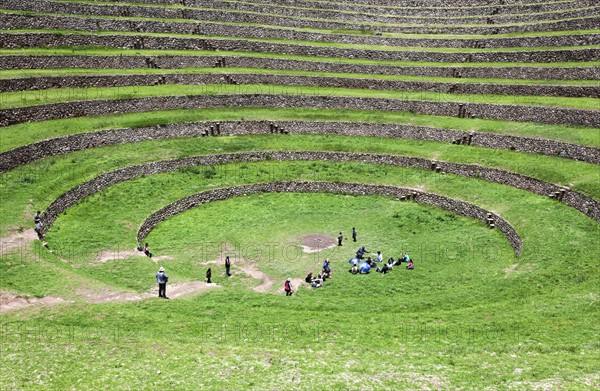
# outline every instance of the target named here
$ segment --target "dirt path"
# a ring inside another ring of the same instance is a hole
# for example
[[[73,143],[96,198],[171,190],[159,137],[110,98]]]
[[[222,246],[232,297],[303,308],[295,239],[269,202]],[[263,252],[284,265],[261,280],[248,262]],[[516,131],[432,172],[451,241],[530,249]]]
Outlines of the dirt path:
[[[31,307],[36,306],[51,306],[69,302],[64,299],[59,297],[55,297],[49,296],[41,298],[25,298],[9,292],[0,292],[0,312],[7,312]]]
[[[240,269],[243,273],[261,281],[260,285],[253,287],[252,290],[256,292],[264,293],[269,291],[273,285],[273,281],[269,276],[257,269],[254,265],[250,264],[245,264],[240,267]]]
[[[142,293],[120,292],[112,292],[108,291],[104,292],[82,291],[78,292],[82,295],[86,297],[89,303],[102,303],[120,301],[134,301],[157,297],[158,295],[158,287],[156,286],[149,291],[151,292]],[[184,296],[203,292],[211,289],[220,288],[220,286],[216,284],[206,284],[205,282],[195,281],[175,284],[167,284],[167,296],[172,299],[178,298]]]
[[[20,251],[24,247],[36,239],[37,239],[37,234],[33,229],[29,229],[22,232],[15,232],[10,235],[6,237],[0,238],[0,258],[7,256],[11,253],[15,253]]]
[[[135,249],[122,251],[116,250],[107,250],[101,251],[95,259],[94,263],[103,263],[112,261],[128,259],[134,257],[148,257],[142,251],[138,251],[136,247]],[[176,258],[169,256],[154,256],[156,257],[149,258],[156,263],[160,261],[167,260],[173,260]]]
[[[74,300],[66,300],[62,298],[49,296],[41,298],[25,298],[9,292],[2,292],[0,295],[0,312],[5,312],[38,306],[53,306],[55,305],[74,302]],[[143,293],[104,291],[81,290],[77,293],[82,297],[89,303],[97,303],[116,302],[135,301],[157,297],[158,295],[158,287],[154,287],[149,292]],[[167,285],[167,296],[172,299],[203,292],[213,289],[220,288],[220,286],[214,283],[208,284],[198,281],[192,281],[177,284]]]

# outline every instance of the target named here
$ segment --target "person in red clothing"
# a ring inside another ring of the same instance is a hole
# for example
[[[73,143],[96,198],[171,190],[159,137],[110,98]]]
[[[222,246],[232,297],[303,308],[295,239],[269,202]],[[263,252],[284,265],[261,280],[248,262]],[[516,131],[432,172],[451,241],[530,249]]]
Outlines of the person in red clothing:
[[[290,296],[292,295],[291,278],[288,278],[285,283],[284,286],[284,291],[286,292],[286,296]]]
[[[414,264],[412,260],[413,259],[411,259],[406,267],[406,270],[414,270]]]

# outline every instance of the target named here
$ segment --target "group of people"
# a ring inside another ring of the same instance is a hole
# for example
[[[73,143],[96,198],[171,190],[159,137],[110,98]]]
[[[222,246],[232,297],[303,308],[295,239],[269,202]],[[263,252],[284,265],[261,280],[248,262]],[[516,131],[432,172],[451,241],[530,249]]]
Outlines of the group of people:
[[[166,285],[169,278],[165,271],[164,267],[160,267],[158,273],[156,274],[156,278],[159,288],[158,293],[158,297],[168,299],[166,295]],[[229,277],[231,276],[230,270],[231,266],[231,261],[228,255],[225,260],[225,264],[226,276]],[[205,274],[205,279],[207,284],[212,284],[212,270],[209,266]],[[147,242],[144,251],[145,253],[147,249],[148,245]],[[153,255],[150,255],[146,254],[150,257]]]
[[[323,263],[322,267],[322,271],[315,277],[313,276],[313,272],[310,270],[305,278],[305,282],[309,284],[314,288],[319,288],[323,286],[326,279],[331,279],[331,272],[330,261],[328,257]]]
[[[394,266],[400,266],[404,263],[406,263],[405,270],[414,270],[414,263],[410,256],[406,253],[395,261],[393,257],[389,258],[387,262],[383,263],[383,257],[380,251],[377,251],[377,255],[375,259],[371,259],[371,257],[367,257],[367,259],[361,262],[357,251],[357,258],[351,259],[352,266],[349,272],[353,274],[368,274],[372,268],[377,272],[385,274],[394,269]],[[362,249],[363,255],[368,252],[362,247],[359,251]]]
[[[343,244],[344,236],[342,232],[339,232],[338,237],[338,246],[342,246]],[[357,240],[357,231],[355,227],[353,227],[352,230],[352,237],[354,242],[358,241]]]

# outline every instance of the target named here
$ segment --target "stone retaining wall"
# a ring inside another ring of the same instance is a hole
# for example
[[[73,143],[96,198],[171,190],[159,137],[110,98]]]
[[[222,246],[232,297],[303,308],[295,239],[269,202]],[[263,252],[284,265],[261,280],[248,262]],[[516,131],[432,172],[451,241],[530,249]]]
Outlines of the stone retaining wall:
[[[541,2],[537,4],[529,1],[525,5],[520,2],[511,5],[510,2],[487,2],[481,6],[474,6],[473,0],[463,1],[443,1],[439,0],[427,2],[418,1],[408,2],[390,2],[391,7],[382,8],[378,0],[377,5],[357,4],[357,2],[344,3],[340,2],[320,2],[316,4],[312,1],[290,0],[279,0],[275,3],[280,6],[289,6],[307,8],[314,8],[337,11],[341,10],[345,11],[380,14],[415,16],[421,15],[430,16],[468,16],[479,15],[488,16],[508,14],[521,14],[536,13],[588,7],[598,5],[594,0],[579,0],[555,3],[547,3]],[[190,7],[215,7],[218,3],[220,8],[227,8],[240,5],[239,3],[221,2],[210,0],[139,0],[135,3],[146,4],[160,4],[183,5]],[[250,5],[241,3],[241,6]],[[457,5],[463,5],[460,9]],[[122,2],[117,0],[116,3]]]
[[[377,29],[381,27],[372,23],[406,25],[438,24],[442,26],[472,24],[497,24],[537,22],[558,19],[567,19],[597,16],[600,12],[600,7],[587,7],[580,9],[565,9],[561,12],[553,14],[538,13],[519,15],[506,14],[451,17],[436,17],[434,9],[431,17],[378,14],[343,13],[326,10],[273,7],[267,4],[222,3],[224,8],[219,9],[219,2],[213,2],[208,9],[196,9],[188,7],[169,8],[126,5],[100,5],[80,3],[61,3],[42,0],[4,0],[6,9],[71,14],[104,15],[112,16],[207,20],[250,23],[296,27],[334,28],[364,28]],[[313,19],[332,20],[335,22],[322,21]],[[395,30],[400,30],[403,26],[395,26]]]
[[[212,166],[232,163],[266,161],[303,161],[354,162],[410,167],[476,178],[503,184],[543,195],[548,195],[562,191],[563,195],[557,199],[574,208],[600,223],[600,204],[592,198],[566,188],[524,176],[500,170],[473,165],[433,161],[426,159],[399,156],[358,153],[306,151],[295,152],[289,151],[284,152],[266,151],[202,156],[164,161],[159,161],[128,167],[111,172],[103,174],[67,192],[53,202],[44,212],[42,218],[45,232],[49,229],[58,216],[82,199],[112,185],[144,175],[151,175],[168,172],[192,166]]]
[[[496,227],[503,233],[513,248],[517,257],[521,256],[522,246],[522,240],[512,226],[500,216],[472,204],[436,194],[413,189],[390,186],[355,183],[325,182],[271,182],[266,183],[247,185],[211,190],[200,193],[178,200],[148,217],[139,228],[137,237],[138,243],[142,242],[152,229],[162,221],[187,210],[207,203],[255,194],[270,193],[328,193],[359,196],[376,195],[396,198],[407,197],[412,197],[416,203],[435,206],[463,216],[475,218],[485,223],[489,222],[487,217],[491,215]]]
[[[236,107],[308,108],[398,111],[441,116],[450,116],[464,118],[479,118],[526,122],[581,125],[592,127],[600,127],[600,117],[597,111],[553,107],[514,105],[503,105],[476,103],[390,99],[303,95],[269,95],[269,86],[255,86],[251,90],[267,94],[243,94],[245,86],[239,85],[240,94],[154,97],[114,100],[86,100],[0,110],[0,126],[4,126],[31,121],[39,121],[86,116],[153,111],[160,107],[160,110],[226,107],[230,109]],[[205,86],[207,93],[219,93],[218,86]],[[327,94],[326,89],[318,89],[317,93]]]
[[[458,130],[392,124],[372,123],[323,122],[279,121],[275,123],[267,121],[236,121],[232,122],[204,122],[173,124],[140,128],[108,130],[65,136],[22,146],[0,154],[0,174],[22,165],[51,156],[59,155],[86,149],[127,143],[174,138],[201,137],[211,135],[211,129],[219,129],[217,135],[223,136],[244,135],[261,135],[272,134],[283,129],[287,133],[297,134],[382,137],[445,142],[449,143],[466,138],[471,146],[535,153],[577,160],[600,165],[600,150],[594,148],[551,140],[530,138],[482,132],[466,132]]]
[[[0,30],[47,29],[69,30],[95,32],[100,31],[109,31],[186,34],[209,36],[236,37],[265,39],[269,38],[321,42],[333,42],[346,44],[377,45],[404,47],[476,48],[550,47],[591,45],[600,43],[600,35],[596,34],[526,37],[496,38],[490,35],[485,39],[462,39],[389,38],[378,36],[343,35],[335,34],[324,34],[301,31],[272,28],[240,26],[216,23],[192,23],[170,22],[136,21],[58,16],[24,15],[2,15],[0,22]]]
[[[0,69],[42,69],[65,68],[108,69],[122,69],[145,68],[153,66],[163,69],[218,67],[256,68],[369,74],[425,76],[432,77],[454,77],[458,82],[462,78],[487,78],[500,76],[510,79],[573,80],[600,80],[600,67],[572,67],[568,68],[552,67],[524,67],[520,66],[494,67],[480,67],[464,65],[459,67],[431,66],[398,66],[349,64],[315,61],[276,59],[252,57],[224,56],[161,56],[149,57],[128,56],[0,56]]]
[[[0,38],[0,49],[51,47],[93,46],[119,48],[130,48],[160,50],[238,51],[324,57],[353,58],[393,61],[416,61],[468,63],[473,62],[564,62],[600,61],[600,49],[547,50],[539,51],[501,51],[461,52],[430,52],[387,50],[371,50],[313,46],[270,42],[262,42],[234,39],[188,38],[161,37],[137,35],[94,35],[35,33],[1,33]]]
[[[149,86],[161,84],[200,85],[225,84],[247,85],[256,84],[265,84],[293,86],[331,87],[357,89],[405,91],[427,91],[443,93],[466,94],[480,94],[526,96],[587,97],[600,98],[600,86],[567,86],[545,85],[510,84],[462,83],[458,79],[456,83],[407,81],[349,78],[318,76],[273,75],[263,74],[224,74],[165,74],[143,75],[93,76],[40,77],[20,79],[0,79],[0,92],[39,90],[57,88],[121,87],[132,86]]]

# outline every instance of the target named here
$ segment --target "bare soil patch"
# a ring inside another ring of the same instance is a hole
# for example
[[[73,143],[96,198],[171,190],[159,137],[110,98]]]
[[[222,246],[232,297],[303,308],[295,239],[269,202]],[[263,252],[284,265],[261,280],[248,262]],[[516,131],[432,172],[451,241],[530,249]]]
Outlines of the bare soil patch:
[[[5,292],[0,292],[0,312],[9,312],[9,311],[27,308],[35,306],[50,306],[59,304],[67,302],[67,301],[59,297],[53,297],[49,296],[41,298],[29,298],[20,296],[13,293]]]
[[[122,251],[118,250],[104,250],[99,253],[94,262],[95,263],[103,263],[120,260],[129,259],[135,257],[141,257],[148,258],[142,251],[138,251],[135,247],[134,249]],[[175,258],[171,256],[155,256],[149,259],[157,263],[160,261],[169,260],[174,260]]]
[[[6,237],[0,238],[0,257],[8,256],[9,254],[14,253],[21,251],[24,246],[28,244],[37,239],[37,234],[33,229],[29,229],[21,232],[15,232]]]
[[[117,301],[135,301],[149,298],[158,297],[158,286],[154,286],[149,292],[142,293],[122,292],[106,291],[100,292],[84,291],[78,292],[82,295],[86,297],[88,302],[93,303],[101,303]],[[201,292],[220,287],[216,284],[208,284],[198,281],[187,282],[172,284],[167,284],[166,292],[168,297],[172,299]]]
[[[312,253],[331,248],[335,247],[337,244],[337,239],[327,235],[319,234],[309,234],[302,237],[302,242],[300,245],[305,253]]]

